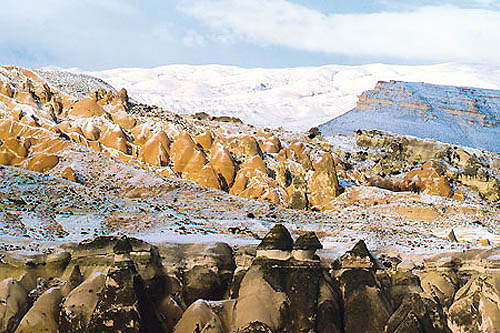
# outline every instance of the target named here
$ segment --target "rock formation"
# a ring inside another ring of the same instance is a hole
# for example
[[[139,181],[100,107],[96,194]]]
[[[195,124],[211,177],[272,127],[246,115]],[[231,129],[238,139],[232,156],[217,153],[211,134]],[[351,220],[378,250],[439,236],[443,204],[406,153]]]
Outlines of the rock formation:
[[[287,229],[281,224],[276,224],[253,251],[232,248],[226,244],[164,244],[157,247],[136,239],[123,237],[101,237],[76,244],[67,244],[58,253],[37,255],[36,264],[30,255],[2,253],[0,292],[0,328],[2,332],[278,332],[493,332],[497,329],[500,316],[499,304],[498,274],[490,269],[498,259],[490,259],[494,250],[439,255],[427,258],[422,265],[386,264],[391,260],[398,264],[397,259],[386,255],[376,258],[360,240],[351,249],[334,261],[313,254],[322,246],[314,232],[303,233],[294,241]],[[268,256],[274,250],[286,252],[288,256]]]
[[[356,108],[334,119],[319,126],[320,131],[325,135],[331,135],[337,133],[353,132],[359,130],[379,130],[404,135],[432,139],[451,144],[459,143],[464,146],[487,149],[496,152],[500,152],[500,145],[490,139],[499,135],[499,128],[500,92],[495,90],[437,85],[420,82],[379,81],[373,90],[364,91],[360,96]]]

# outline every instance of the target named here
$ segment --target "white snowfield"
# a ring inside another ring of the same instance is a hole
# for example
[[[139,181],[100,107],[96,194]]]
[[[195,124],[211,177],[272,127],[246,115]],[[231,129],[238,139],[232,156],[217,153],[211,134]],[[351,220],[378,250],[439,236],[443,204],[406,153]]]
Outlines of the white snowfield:
[[[118,89],[125,87],[132,98],[139,102],[157,105],[178,113],[188,113],[205,112],[212,115],[228,115],[240,118],[242,121],[261,127],[282,127],[289,130],[304,131],[345,113],[355,107],[358,95],[366,90],[373,89],[378,80],[396,80],[493,89],[500,89],[500,66],[475,65],[448,63],[435,65],[413,66],[374,64],[358,66],[329,65],[317,67],[308,67],[277,69],[246,68],[218,65],[170,65],[150,69],[132,68],[122,68],[86,73],[102,79]]]

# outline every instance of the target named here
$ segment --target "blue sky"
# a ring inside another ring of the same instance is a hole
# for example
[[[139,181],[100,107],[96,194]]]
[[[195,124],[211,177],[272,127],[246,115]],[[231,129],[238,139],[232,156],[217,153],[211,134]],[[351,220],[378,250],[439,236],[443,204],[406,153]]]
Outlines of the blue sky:
[[[500,64],[500,0],[436,1],[352,0],[348,1],[326,0],[46,0],[3,0],[0,15],[0,63],[36,67],[47,66],[76,67],[91,70],[119,67],[151,67],[169,64],[228,64],[249,67],[285,67],[330,64],[360,64],[377,62],[403,64],[420,64],[446,62],[458,62]]]

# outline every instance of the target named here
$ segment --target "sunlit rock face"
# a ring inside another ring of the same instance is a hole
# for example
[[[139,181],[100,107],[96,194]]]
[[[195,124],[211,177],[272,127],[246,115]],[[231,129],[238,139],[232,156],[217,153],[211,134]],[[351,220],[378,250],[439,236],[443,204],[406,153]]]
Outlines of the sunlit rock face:
[[[339,133],[353,132],[360,129],[367,130],[381,130],[403,135],[409,135],[424,138],[428,138],[452,144],[458,143],[465,146],[485,149],[496,152],[500,152],[500,143],[496,139],[500,134],[500,91],[474,88],[436,85],[418,82],[386,81],[379,81],[373,90],[365,91],[359,98],[356,108],[318,127],[324,135]]]
[[[84,147],[109,156],[118,161],[168,177],[176,177],[197,183],[202,186],[231,193],[242,197],[270,202],[284,207],[288,206],[289,201],[287,188],[295,174],[299,177],[301,161],[310,161],[309,153],[326,154],[323,149],[314,148],[300,140],[308,141],[308,137],[302,134],[292,136],[283,132],[266,130],[254,131],[251,126],[216,117],[182,117],[154,107],[131,102],[125,89],[117,91],[98,79],[76,74],[58,72],[32,71],[15,67],[1,67],[0,72],[0,164],[19,167],[38,172],[50,172],[54,169],[71,167],[71,161],[64,160],[61,166],[60,156],[66,152],[78,150]],[[317,187],[316,183],[335,178],[335,169],[330,165],[327,177],[315,175],[303,178],[305,182],[312,182],[312,188]],[[334,185],[333,193],[329,186],[325,188],[327,200],[331,200],[338,192]],[[315,188],[311,197],[321,196]],[[283,150],[282,156],[290,155],[281,161],[278,155]],[[77,176],[67,175],[69,180],[78,180]],[[301,193],[303,201],[307,193]]]

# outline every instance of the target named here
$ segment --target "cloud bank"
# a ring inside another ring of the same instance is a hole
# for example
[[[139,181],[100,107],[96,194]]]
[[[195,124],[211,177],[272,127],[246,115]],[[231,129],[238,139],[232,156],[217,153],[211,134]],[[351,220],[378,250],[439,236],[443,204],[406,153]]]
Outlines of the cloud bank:
[[[386,57],[430,61],[459,61],[500,63],[500,13],[490,8],[498,5],[498,1],[478,0],[468,5],[480,6],[475,8],[459,8],[452,5],[432,6],[427,5],[398,12],[382,12],[363,14],[327,14],[284,0],[185,0],[177,7],[183,12],[203,22],[212,30],[220,34],[237,35],[240,39],[261,45],[279,45],[310,52],[317,52],[365,57]]]
[[[443,0],[438,2],[434,0],[418,0],[405,2],[393,0],[352,0],[348,2],[316,0],[88,0],[2,0],[0,6],[0,63],[37,67],[49,65],[90,69],[131,66],[150,67],[174,63],[202,64],[211,63],[231,64],[252,67],[274,67],[316,65],[329,63],[354,64],[373,62],[412,63],[447,62],[480,62],[500,65],[500,0]]]

